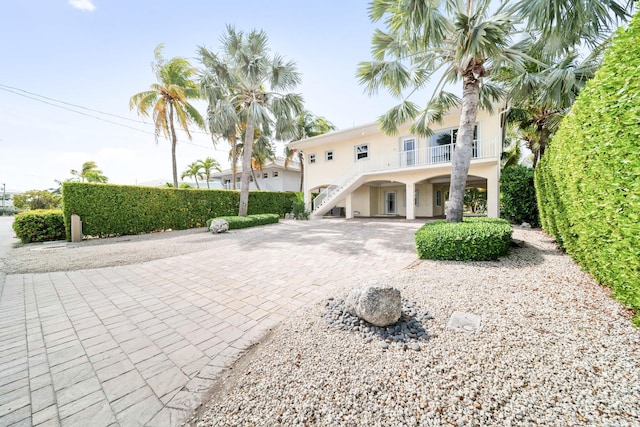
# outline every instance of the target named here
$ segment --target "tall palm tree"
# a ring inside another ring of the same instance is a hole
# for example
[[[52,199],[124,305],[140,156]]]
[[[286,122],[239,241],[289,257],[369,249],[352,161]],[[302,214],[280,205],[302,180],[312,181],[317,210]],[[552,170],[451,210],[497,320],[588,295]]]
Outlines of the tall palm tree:
[[[221,172],[220,164],[214,159],[210,157],[205,158],[207,159],[197,161],[196,164],[199,165],[202,172],[202,177],[206,180],[207,188],[210,189],[209,181],[214,170]]]
[[[229,26],[222,40],[222,52],[218,54],[213,53],[203,47],[199,48],[200,58],[205,68],[201,84],[205,91],[209,102],[208,119],[212,133],[228,135],[231,128],[235,132],[239,124],[245,124],[239,216],[247,216],[249,184],[253,146],[256,129],[265,135],[271,135],[271,128],[275,127],[276,139],[283,139],[291,132],[292,124],[295,117],[302,109],[303,100],[301,94],[286,92],[295,88],[300,82],[300,75],[296,70],[295,62],[287,62],[278,53],[270,57],[267,44],[268,38],[264,31],[253,31],[247,34]]]
[[[175,120],[191,140],[191,135],[188,125],[192,123],[202,128],[204,124],[202,117],[195,107],[189,103],[189,99],[198,99],[202,97],[199,87],[193,79],[197,72],[196,68],[192,67],[186,59],[177,56],[166,61],[162,56],[163,45],[159,44],[154,51],[155,59],[153,69],[156,75],[157,81],[150,86],[150,90],[141,92],[132,96],[129,102],[130,109],[137,108],[139,114],[148,117],[151,112],[155,127],[156,143],[160,134],[171,141],[173,185],[176,189],[178,185],[176,150],[177,138],[174,122]]]
[[[108,182],[108,179],[98,167],[94,161],[88,161],[83,163],[81,171],[71,169],[70,173],[75,176],[82,182],[86,181],[92,183],[104,183]]]
[[[474,130],[478,110],[481,106],[490,110],[502,93],[489,79],[490,74],[504,65],[523,70],[525,55],[510,41],[517,21],[506,9],[506,2],[493,9],[491,0],[446,1],[418,0],[407,2],[393,2],[385,0],[373,0],[369,9],[370,16],[373,21],[385,20],[388,32],[376,30],[372,39],[374,60],[359,64],[358,76],[371,95],[382,87],[401,99],[408,90],[410,95],[421,89],[438,73],[442,73],[431,100],[421,109],[407,98],[379,118],[379,125],[386,133],[395,134],[402,123],[413,121],[411,132],[424,136],[431,135],[430,124],[443,118],[444,113],[453,107],[462,106],[456,146],[452,156],[451,182],[446,217],[449,222],[461,222],[464,206],[464,192],[471,159]],[[462,83],[462,99],[446,90],[446,85]]]
[[[203,177],[202,166],[197,162],[193,162],[187,166],[187,168],[181,175],[181,179],[184,179],[186,177],[190,177],[194,178],[197,187],[199,189],[198,178],[202,179]],[[173,186],[176,188],[178,187]]]
[[[296,118],[291,142],[324,134],[337,129],[335,125],[327,120],[326,118],[313,115],[310,111],[305,110],[300,114]],[[303,152],[296,148],[285,147],[285,168],[287,168],[296,153],[300,167],[300,192],[303,192],[304,176],[304,161]]]

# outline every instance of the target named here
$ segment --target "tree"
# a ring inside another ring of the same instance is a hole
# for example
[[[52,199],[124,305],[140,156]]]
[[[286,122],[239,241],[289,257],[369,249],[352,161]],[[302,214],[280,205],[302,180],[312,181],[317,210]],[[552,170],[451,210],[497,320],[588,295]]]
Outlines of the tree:
[[[613,0],[570,1],[566,0],[521,0],[510,8],[506,0],[496,4],[491,0],[418,0],[398,2],[385,0],[373,0],[370,7],[370,16],[373,21],[384,19],[389,32],[376,30],[372,39],[374,61],[360,63],[358,73],[361,83],[366,85],[368,92],[373,95],[381,86],[404,101],[379,118],[380,129],[390,134],[396,133],[399,125],[412,120],[411,132],[427,137],[431,132],[429,125],[440,120],[445,112],[460,105],[461,111],[456,148],[453,153],[449,203],[447,209],[447,220],[454,223],[462,220],[464,190],[471,158],[474,125],[479,107],[489,109],[503,94],[503,90],[490,79],[509,67],[517,74],[526,73],[526,62],[541,63],[529,54],[536,51],[549,56],[568,52],[583,39],[595,44],[601,31],[610,28],[616,17],[625,17],[624,7]],[[424,108],[420,108],[408,98],[424,87],[438,72],[441,76],[435,87],[434,95]],[[446,91],[447,84],[462,83],[462,99]],[[526,30],[523,35],[515,25],[522,21]],[[522,34],[516,44],[511,39],[514,34]]]
[[[456,146],[452,156],[450,195],[446,216],[449,222],[461,222],[464,206],[464,192],[471,159],[474,130],[478,109],[482,107],[490,110],[503,93],[487,78],[503,65],[523,70],[525,55],[510,42],[516,23],[515,16],[507,11],[504,2],[491,14],[491,0],[446,1],[417,0],[410,2],[392,2],[385,0],[373,0],[370,7],[370,16],[373,21],[384,19],[389,32],[376,30],[372,39],[374,61],[360,63],[358,73],[361,83],[366,85],[368,92],[373,95],[381,86],[399,98],[409,90],[409,95],[425,86],[438,72],[443,73],[430,100],[422,110],[407,98],[380,118],[379,125],[388,135],[397,133],[398,126],[412,120],[411,132],[424,136],[431,135],[430,125],[440,120],[451,107],[461,106],[461,111]],[[462,99],[444,89],[447,85],[462,82]]]
[[[71,169],[70,173],[83,183],[85,180],[90,183],[104,183],[108,182],[108,178],[104,175],[102,171],[98,169],[97,164],[93,161],[88,161],[82,164],[82,169],[79,171]]]
[[[177,138],[174,122],[175,120],[191,140],[189,124],[193,123],[200,127],[204,126],[203,119],[194,106],[189,103],[189,99],[198,99],[202,97],[200,90],[193,78],[197,72],[196,68],[192,67],[186,59],[177,56],[166,61],[162,56],[163,45],[159,44],[155,50],[155,61],[152,66],[158,82],[151,85],[150,90],[141,92],[132,96],[129,103],[130,109],[137,108],[139,114],[148,117],[151,113],[155,126],[155,132],[156,144],[161,133],[171,141],[172,167],[173,183],[174,187],[178,188],[178,182],[176,152]]]
[[[199,188],[198,182],[198,178],[202,179],[203,178],[202,167],[198,162],[193,162],[187,166],[187,168],[181,175],[181,179],[184,179],[186,177],[190,177],[194,178],[196,185],[197,188]]]
[[[333,123],[329,122],[326,118],[313,115],[311,112],[305,110],[296,118],[293,136],[291,142],[297,141],[327,133],[337,129]],[[303,192],[304,176],[304,161],[303,152],[296,148],[285,147],[285,168],[287,168],[296,153],[299,162],[301,175],[300,182],[300,192]]]
[[[252,31],[246,34],[229,26],[222,40],[222,52],[216,55],[202,46],[199,51],[201,60],[205,68],[201,82],[209,102],[208,115],[209,128],[213,134],[225,136],[235,133],[240,125],[245,124],[239,215],[246,216],[248,209],[248,197],[252,155],[256,129],[268,138],[271,134],[274,127],[277,140],[287,138],[292,131],[294,118],[302,109],[303,100],[300,94],[286,92],[295,88],[301,81],[294,62],[287,62],[278,53],[270,57],[267,45],[268,39],[264,31]]]
[[[220,164],[214,158],[208,157],[203,160],[199,160],[196,162],[200,167],[202,171],[202,177],[206,180],[207,188],[210,188],[209,182],[212,174],[214,170],[221,172]]]
[[[28,209],[34,210],[37,209],[53,209],[58,207],[62,197],[57,196],[46,190],[30,190],[24,193],[14,195],[13,199],[13,203],[16,208],[21,210]]]

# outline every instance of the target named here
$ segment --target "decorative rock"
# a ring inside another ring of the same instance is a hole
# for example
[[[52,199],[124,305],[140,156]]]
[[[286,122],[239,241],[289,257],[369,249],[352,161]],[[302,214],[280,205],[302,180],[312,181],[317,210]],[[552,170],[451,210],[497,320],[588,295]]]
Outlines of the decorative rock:
[[[376,283],[372,283],[352,289],[349,294],[345,302],[347,312],[377,326],[385,326],[394,324],[399,320],[402,314],[402,303],[400,291],[392,287],[382,284]]]
[[[527,228],[529,229],[533,227],[529,224],[530,223],[525,222],[524,221],[521,225],[522,228]]]
[[[222,219],[216,219],[211,222],[211,224],[209,230],[213,233],[223,233],[229,230],[229,225],[227,221]]]
[[[411,346],[412,350],[416,351],[420,351],[421,349],[420,345],[419,344],[414,342],[414,343],[411,344]]]

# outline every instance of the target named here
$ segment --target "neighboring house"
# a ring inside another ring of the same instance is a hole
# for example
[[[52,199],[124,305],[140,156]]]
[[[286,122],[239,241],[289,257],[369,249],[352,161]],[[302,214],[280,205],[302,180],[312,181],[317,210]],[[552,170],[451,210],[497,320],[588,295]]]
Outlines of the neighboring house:
[[[255,170],[254,173],[260,190],[283,192],[292,192],[299,191],[301,177],[300,166],[299,162],[291,161],[285,169],[285,159],[280,157],[273,161],[267,161],[261,170]],[[223,189],[233,189],[233,174],[230,168],[219,173],[215,173],[211,175],[212,180],[219,180]],[[236,189],[240,191],[240,185],[242,170],[242,165],[238,165],[236,177]],[[250,184],[250,190],[258,190],[252,176]]]
[[[459,111],[444,116],[442,124],[433,125],[433,135],[426,138],[413,135],[409,132],[409,124],[401,127],[397,136],[386,136],[375,123],[334,132],[290,143],[290,147],[303,151],[305,156],[304,196],[314,218],[320,217],[330,212],[344,211],[346,217],[402,216],[411,219],[418,217],[435,217],[445,215],[445,202],[449,190],[451,169],[451,159],[459,124]],[[487,192],[487,216],[495,217],[499,216],[499,178],[503,128],[501,121],[504,115],[498,111],[493,115],[479,110],[472,159],[467,182],[468,187],[486,188]],[[312,200],[313,193],[320,193]]]

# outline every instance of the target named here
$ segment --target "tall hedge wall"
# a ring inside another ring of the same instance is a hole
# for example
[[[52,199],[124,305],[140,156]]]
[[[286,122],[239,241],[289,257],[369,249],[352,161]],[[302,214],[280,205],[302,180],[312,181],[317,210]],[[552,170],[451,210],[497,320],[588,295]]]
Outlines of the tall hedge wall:
[[[236,215],[239,207],[239,191],[162,188],[69,182],[63,184],[63,208],[67,239],[70,240],[70,219],[72,214],[80,215],[83,226],[83,234],[102,237],[113,235],[128,235],[167,229],[185,229],[205,226],[207,219],[222,216]],[[262,192],[250,192],[249,201],[249,214],[273,213],[280,215],[291,212],[293,203],[297,197],[296,193]]]
[[[555,238],[575,260],[599,282],[612,288],[616,297],[639,313],[633,321],[640,325],[640,15],[636,14],[628,28],[619,30],[604,60],[602,67],[581,93],[571,112],[563,121],[549,148],[537,168],[535,180],[542,227]]]

